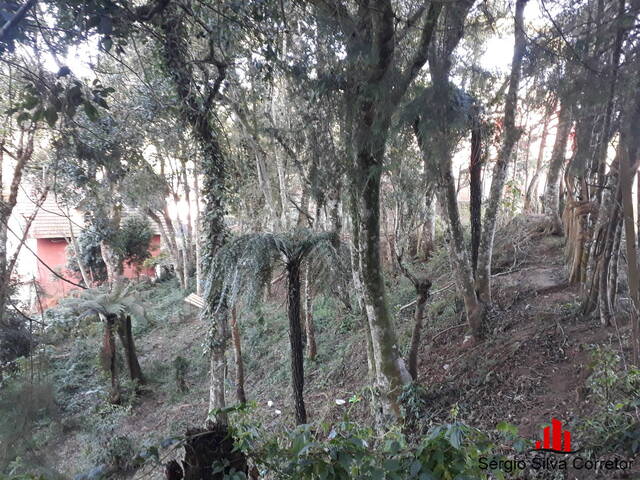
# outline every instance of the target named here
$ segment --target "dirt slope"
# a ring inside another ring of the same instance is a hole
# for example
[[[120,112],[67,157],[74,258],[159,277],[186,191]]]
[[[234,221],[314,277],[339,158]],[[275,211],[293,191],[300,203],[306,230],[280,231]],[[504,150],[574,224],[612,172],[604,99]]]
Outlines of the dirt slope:
[[[419,380],[429,391],[429,411],[434,421],[448,421],[451,408],[457,405],[462,419],[480,428],[493,430],[498,422],[506,421],[518,426],[522,437],[540,439],[541,426],[554,417],[573,425],[588,411],[583,389],[589,360],[588,345],[618,342],[615,330],[606,329],[577,315],[578,290],[567,285],[562,250],[562,238],[542,235],[533,239],[524,262],[493,277],[496,308],[491,312],[486,340],[474,346],[464,346],[464,328],[453,325],[428,327],[420,354]],[[207,330],[194,313],[184,310],[164,324],[156,326],[137,340],[142,364],[150,380],[148,391],[137,399],[129,412],[118,421],[117,433],[130,437],[139,445],[147,441],[155,442],[202,422],[207,408],[207,363],[200,353]],[[366,383],[366,359],[357,318],[345,327],[346,319],[316,314],[320,355],[317,362],[307,362],[305,395],[311,420],[336,421],[348,413],[351,419],[365,419],[369,408],[364,401],[354,405],[338,406],[334,400],[361,394]],[[289,402],[288,345],[284,315],[276,313],[269,324],[246,320],[243,326],[248,397],[257,403],[254,416],[272,430],[289,428],[293,412]],[[176,394],[171,365],[177,354],[192,359],[187,381],[191,391],[185,395]],[[62,467],[83,449],[83,436],[70,432],[57,445],[57,464]],[[411,327],[410,314],[398,319],[403,343]],[[154,478],[159,472],[144,471],[139,478]],[[277,299],[272,306],[274,313],[283,308]],[[233,403],[233,383],[229,382],[228,395]],[[231,365],[228,377],[234,378]]]

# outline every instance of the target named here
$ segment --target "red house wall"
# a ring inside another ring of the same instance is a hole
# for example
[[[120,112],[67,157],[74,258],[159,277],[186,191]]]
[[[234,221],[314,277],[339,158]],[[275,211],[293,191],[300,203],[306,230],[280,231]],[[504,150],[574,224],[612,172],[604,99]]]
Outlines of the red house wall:
[[[72,281],[78,282],[79,278],[76,275],[65,268],[66,262],[66,253],[67,241],[63,238],[37,238],[37,253],[41,260],[45,263],[53,270]],[[38,282],[46,297],[40,301],[46,306],[50,306],[56,303],[57,300],[65,296],[72,290],[77,288],[53,275],[39,260],[38,263]]]
[[[72,281],[80,283],[81,277],[65,268],[67,261],[66,248],[69,242],[63,238],[38,238],[36,246],[37,254],[51,269]],[[70,291],[78,288],[53,275],[42,263],[38,261],[38,281],[46,297],[42,301],[45,307],[52,306],[61,298],[68,295]],[[153,268],[144,269],[139,265],[124,264],[123,274],[125,278],[138,278],[142,276],[155,277],[155,272]],[[160,236],[156,235],[151,239],[150,252],[155,258],[160,252]]]

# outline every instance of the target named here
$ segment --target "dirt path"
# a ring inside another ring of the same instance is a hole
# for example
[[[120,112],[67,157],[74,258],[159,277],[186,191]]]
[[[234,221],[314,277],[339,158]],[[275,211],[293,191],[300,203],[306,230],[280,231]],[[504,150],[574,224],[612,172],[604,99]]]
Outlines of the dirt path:
[[[569,422],[577,418],[580,412],[582,387],[586,378],[585,369],[589,356],[585,345],[606,342],[612,333],[591,322],[586,322],[574,315],[579,296],[577,288],[568,286],[562,253],[562,239],[555,237],[542,237],[537,240],[525,263],[510,273],[501,273],[494,277],[495,309],[489,316],[489,332],[484,342],[467,349],[462,348],[462,328],[438,339],[432,348],[423,348],[421,378],[425,385],[431,385],[436,416],[446,417],[451,406],[457,403],[466,421],[483,428],[493,429],[499,421],[507,421],[518,426],[522,436],[533,439],[539,437],[541,426],[553,417]]]

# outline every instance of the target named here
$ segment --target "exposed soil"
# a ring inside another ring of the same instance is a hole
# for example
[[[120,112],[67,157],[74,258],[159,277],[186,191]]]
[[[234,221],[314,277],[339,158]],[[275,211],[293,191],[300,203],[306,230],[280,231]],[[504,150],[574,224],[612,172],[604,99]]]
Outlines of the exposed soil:
[[[429,411],[434,421],[448,421],[453,406],[457,404],[463,421],[482,429],[493,430],[499,422],[506,421],[518,426],[520,435],[533,441],[541,438],[542,426],[555,417],[572,426],[578,425],[589,411],[585,387],[590,345],[609,344],[620,346],[616,328],[602,328],[597,321],[581,318],[577,313],[578,289],[567,284],[563,255],[563,238],[538,234],[527,246],[527,252],[518,262],[507,260],[504,267],[493,279],[495,309],[489,313],[488,330],[485,341],[474,345],[464,342],[465,328],[451,328],[439,335],[446,327],[427,327],[419,358],[419,380],[429,391]],[[306,364],[305,399],[310,420],[336,421],[344,416],[348,407],[350,419],[364,420],[370,411],[366,402],[341,407],[334,401],[362,391],[366,383],[367,365],[363,339],[353,332],[342,338],[349,346],[325,359],[321,348],[319,362]],[[151,390],[141,397],[131,413],[123,420],[122,433],[138,440],[161,437],[164,433],[202,424],[207,410],[207,381],[206,370],[190,373],[188,401],[172,402],[168,392]],[[293,409],[290,405],[289,379],[278,381],[270,380],[274,361],[288,364],[287,341],[283,331],[281,346],[273,349],[268,359],[257,359],[247,377],[247,395],[259,405],[253,413],[267,428],[277,430],[292,426]],[[192,311],[136,340],[143,369],[152,362],[170,364],[174,358],[200,346],[206,334],[206,327]],[[57,450],[61,462],[79,448],[79,439],[69,435],[61,441]],[[140,471],[136,478],[160,478],[161,471]],[[320,367],[321,361],[333,361],[330,369]],[[627,325],[619,325],[622,336],[627,330]],[[233,385],[229,385],[229,395],[233,403]],[[177,451],[164,459],[177,458]],[[271,400],[278,408],[266,406]],[[578,437],[574,446],[581,447]]]

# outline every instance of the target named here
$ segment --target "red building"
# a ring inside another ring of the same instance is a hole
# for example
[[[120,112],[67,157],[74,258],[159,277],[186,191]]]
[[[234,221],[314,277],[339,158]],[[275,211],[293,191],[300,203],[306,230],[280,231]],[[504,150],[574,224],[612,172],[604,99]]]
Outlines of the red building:
[[[66,213],[57,206],[54,198],[48,198],[37,214],[29,231],[30,245],[37,257],[35,277],[45,298],[41,300],[45,306],[51,306],[74,289],[78,288],[56,276],[51,270],[76,283],[82,283],[79,275],[67,269],[67,249],[71,240],[70,222],[76,237],[81,231],[83,222],[81,215],[77,212],[71,213],[71,223]],[[140,265],[133,265],[125,263],[123,275],[127,278],[138,278],[142,276],[154,277],[155,273],[153,268],[144,268]],[[160,253],[160,235],[153,225],[154,235],[152,239],[150,252],[153,257]],[[124,217],[135,214],[134,210],[126,210]]]

